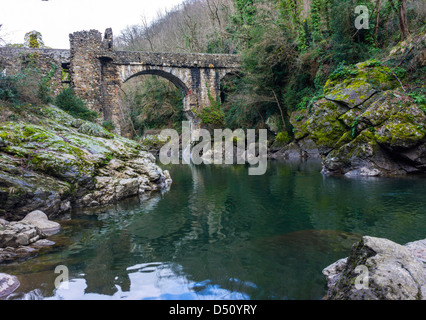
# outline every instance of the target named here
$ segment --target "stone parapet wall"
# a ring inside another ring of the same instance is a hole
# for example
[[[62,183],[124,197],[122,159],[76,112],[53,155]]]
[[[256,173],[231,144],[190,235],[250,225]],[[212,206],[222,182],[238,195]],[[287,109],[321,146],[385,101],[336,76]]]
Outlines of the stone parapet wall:
[[[229,69],[234,68],[238,69],[240,67],[241,63],[240,57],[236,55],[224,54],[202,54],[194,53],[192,54],[170,53],[138,52],[115,51],[115,63],[122,65],[140,63],[151,66],[175,67],[184,68],[224,68]]]
[[[0,47],[0,71],[5,75],[15,75],[24,71],[26,68],[35,67],[40,70],[41,75],[47,74],[55,66],[57,67],[54,75],[51,81],[51,86],[54,94],[59,93],[63,87],[62,70],[67,69],[70,62],[71,53],[70,50],[56,49],[36,49],[13,47]]]

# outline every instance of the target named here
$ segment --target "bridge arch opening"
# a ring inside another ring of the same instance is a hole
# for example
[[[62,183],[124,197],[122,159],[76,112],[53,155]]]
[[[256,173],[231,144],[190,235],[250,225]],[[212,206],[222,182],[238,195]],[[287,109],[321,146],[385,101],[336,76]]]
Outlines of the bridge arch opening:
[[[190,88],[180,79],[174,75],[168,72],[166,72],[162,70],[145,70],[136,73],[130,76],[126,79],[123,82],[123,84],[133,78],[144,75],[153,75],[158,76],[164,78],[168,80],[172,83],[185,95],[190,91]]]
[[[187,96],[189,89],[179,78],[170,73],[159,70],[145,70],[133,74],[122,82],[119,98],[119,103],[122,114],[121,119],[122,135],[131,138],[142,138],[148,133],[158,133],[163,129],[170,128],[181,129],[181,122],[187,118],[184,112],[185,100]]]

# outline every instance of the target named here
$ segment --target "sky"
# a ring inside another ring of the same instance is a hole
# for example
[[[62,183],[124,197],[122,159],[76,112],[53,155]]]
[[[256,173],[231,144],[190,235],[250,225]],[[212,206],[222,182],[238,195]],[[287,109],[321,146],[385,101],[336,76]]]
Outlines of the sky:
[[[25,34],[30,31],[35,30],[41,33],[45,45],[52,48],[61,49],[69,49],[69,34],[78,31],[94,29],[98,30],[103,34],[106,28],[112,27],[114,35],[119,35],[120,31],[131,25],[140,24],[142,15],[149,21],[153,20],[159,11],[170,9],[184,1],[182,0],[50,0],[46,1],[38,0],[0,0],[0,22],[3,26],[0,31],[0,36],[8,43],[23,43]]]

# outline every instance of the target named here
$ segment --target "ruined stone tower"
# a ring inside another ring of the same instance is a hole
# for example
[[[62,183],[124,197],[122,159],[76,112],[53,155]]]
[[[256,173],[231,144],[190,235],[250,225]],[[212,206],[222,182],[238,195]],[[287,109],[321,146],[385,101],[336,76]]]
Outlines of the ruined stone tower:
[[[117,133],[120,134],[119,110],[117,93],[121,85],[117,68],[113,63],[114,59],[113,54],[113,35],[111,29],[106,29],[104,39],[100,32],[95,30],[76,32],[70,35],[70,42],[71,56],[70,71],[71,85],[75,93],[85,101],[90,109],[95,111],[103,117],[104,121],[111,121],[115,124]]]

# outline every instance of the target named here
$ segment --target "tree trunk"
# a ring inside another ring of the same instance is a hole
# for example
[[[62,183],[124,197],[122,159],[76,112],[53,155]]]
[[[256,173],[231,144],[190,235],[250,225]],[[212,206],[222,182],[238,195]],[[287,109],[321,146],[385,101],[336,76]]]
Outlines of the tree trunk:
[[[380,14],[381,4],[381,0],[378,0],[377,6],[377,10],[376,23],[374,37],[375,44],[378,49],[379,46],[378,39],[378,34]]]
[[[399,15],[399,20],[401,35],[401,41],[405,40],[408,37],[409,33],[407,17],[407,7],[406,0],[400,0]]]

